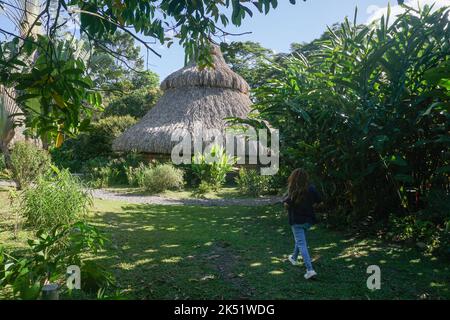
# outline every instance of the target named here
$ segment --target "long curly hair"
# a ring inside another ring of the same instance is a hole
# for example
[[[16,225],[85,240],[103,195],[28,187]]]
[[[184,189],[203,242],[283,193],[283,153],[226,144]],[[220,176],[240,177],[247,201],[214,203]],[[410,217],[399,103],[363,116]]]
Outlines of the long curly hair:
[[[288,196],[292,202],[297,203],[301,202],[306,196],[309,184],[309,176],[307,172],[303,169],[297,167],[291,174],[288,179]]]

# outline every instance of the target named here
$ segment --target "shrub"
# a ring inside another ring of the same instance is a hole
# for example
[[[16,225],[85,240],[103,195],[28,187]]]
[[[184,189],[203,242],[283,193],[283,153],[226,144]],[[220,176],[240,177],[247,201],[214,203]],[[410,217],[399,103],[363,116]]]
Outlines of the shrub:
[[[33,240],[28,240],[29,252],[25,257],[13,257],[0,247],[0,287],[8,285],[12,286],[14,296],[23,299],[38,299],[43,285],[47,282],[58,283],[66,280],[67,266],[76,265],[80,267],[82,276],[81,291],[88,293],[93,291],[102,292],[113,285],[115,281],[113,275],[100,265],[95,262],[82,258],[87,253],[95,254],[104,247],[106,239],[96,228],[81,221],[68,225],[59,225],[49,230],[45,229],[38,230]]]
[[[18,189],[25,187],[36,180],[36,178],[50,169],[50,158],[47,152],[38,148],[37,146],[31,143],[19,141],[14,144],[11,154],[12,176],[13,180],[16,182]]]
[[[0,154],[0,170],[2,173],[5,169],[6,171],[6,165],[5,158],[3,154]]]
[[[204,182],[200,182],[200,183],[196,189],[192,192],[192,196],[194,197],[201,198],[205,196],[205,194],[209,193],[213,188],[209,183],[202,181]]]
[[[131,126],[136,123],[135,118],[128,116],[112,116],[100,120],[92,124],[90,130],[86,133],[81,134],[74,138],[66,140],[63,145],[59,148],[51,150],[52,158],[55,164],[62,168],[67,168],[74,172],[78,172],[83,169],[83,163],[97,157],[110,157],[113,155],[112,148],[112,141],[124,131]]]
[[[183,171],[174,167],[173,165],[169,164],[159,164],[153,167],[148,167],[143,170],[142,177],[141,185],[145,190],[153,193],[157,193],[162,192],[166,190],[173,189],[180,189],[183,185]]]
[[[68,170],[62,170],[55,173],[39,176],[34,185],[27,187],[16,199],[17,203],[14,206],[25,219],[27,224],[37,228],[35,229],[49,230],[58,225],[67,225],[83,217],[88,211],[92,203],[92,198],[83,188],[78,178],[74,177]]]
[[[266,194],[270,192],[271,178],[268,176],[260,175],[256,170],[252,169],[248,170],[244,168],[239,170],[239,174],[235,180],[237,184],[239,189],[243,194],[250,195],[255,197],[260,196]]]
[[[159,90],[155,89],[148,90],[150,91],[139,90],[115,99],[106,107],[103,116],[107,117],[116,116],[130,116],[138,119],[141,118],[153,107],[160,95]]]
[[[111,158],[101,157],[93,158],[85,163],[82,169],[85,178],[90,186],[96,188],[108,187],[115,185],[124,185],[129,183],[129,176],[133,170],[141,164],[143,160],[141,155],[133,153],[129,153],[126,157]]]
[[[441,226],[434,225],[431,221],[425,220],[415,215],[408,215],[403,217],[399,217],[392,214],[389,220],[388,238],[392,240],[410,243],[414,244],[427,253],[437,254],[450,259],[450,238],[449,234],[450,224],[450,220],[446,222]]]
[[[194,156],[192,161],[191,168],[193,173],[197,178],[200,182],[204,182],[208,184],[215,190],[219,189],[224,183],[226,178],[227,173],[232,172],[233,166],[236,162],[236,158],[229,156],[226,152],[222,146],[214,145],[211,149],[210,156],[206,157],[205,155],[200,153]]]
[[[436,214],[418,219],[421,211],[432,205],[426,198],[430,190],[440,190],[448,195],[449,187],[449,119],[450,91],[444,71],[449,70],[450,49],[446,37],[442,37],[442,29],[449,27],[448,8],[432,10],[430,6],[425,6],[418,17],[410,8],[389,25],[385,17],[370,25],[352,24],[348,19],[325,34],[323,38],[310,44],[311,52],[307,57],[296,55],[275,62],[274,75],[255,91],[256,109],[260,118],[280,129],[280,152],[281,166],[290,168],[303,167],[309,172],[313,180],[321,181],[326,198],[323,205],[332,212],[328,221],[338,227],[355,227],[360,231],[361,222],[369,227],[390,226],[389,213],[393,212],[400,218],[396,229],[400,237],[431,237],[430,229],[440,230],[445,220]],[[405,215],[411,215],[413,221],[401,219]],[[424,31],[419,34],[410,31],[420,29]]]
[[[5,178],[10,178],[10,170],[7,169],[4,155],[2,154],[0,154],[0,179]]]
[[[101,119],[97,122],[93,124],[94,130],[95,131],[106,136],[111,137],[111,140],[123,133],[127,129],[136,123],[138,121],[134,117],[127,115],[121,116],[111,116]]]
[[[127,179],[128,185],[134,187],[142,186],[143,184],[144,171],[149,167],[147,166],[142,163],[140,163],[137,167],[133,167],[129,166],[130,167],[125,168]]]
[[[93,167],[89,172],[88,179],[88,183],[90,187],[97,188],[102,188],[109,187],[115,185],[119,185],[119,176],[120,174],[119,169],[107,166],[105,167]]]

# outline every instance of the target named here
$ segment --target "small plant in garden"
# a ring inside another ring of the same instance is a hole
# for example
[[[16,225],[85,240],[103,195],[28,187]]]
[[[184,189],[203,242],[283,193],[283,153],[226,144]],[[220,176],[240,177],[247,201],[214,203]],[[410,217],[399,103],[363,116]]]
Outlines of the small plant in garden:
[[[136,167],[129,167],[125,168],[127,179],[128,185],[132,187],[136,187],[141,186],[143,185],[143,181],[144,173],[149,167],[150,166],[147,166],[142,163],[141,163]]]
[[[38,299],[42,288],[45,283],[54,283],[59,284],[60,288],[64,288],[67,266],[76,265],[80,267],[83,277],[81,289],[86,292],[95,292],[110,287],[114,284],[114,278],[106,269],[92,261],[83,259],[82,255],[88,253],[95,254],[104,247],[106,239],[96,228],[84,222],[76,222],[69,225],[58,225],[49,230],[43,229],[38,230],[34,240],[28,240],[29,252],[25,257],[15,257],[8,253],[0,247],[0,287],[11,286],[13,290],[13,295],[22,299]]]
[[[211,185],[208,183],[204,181],[202,181],[198,186],[192,193],[192,195],[193,197],[202,198],[213,189]]]
[[[155,193],[163,192],[163,191],[171,189],[178,189],[182,188],[184,183],[183,178],[183,171],[177,168],[170,164],[159,164],[153,167],[148,167],[142,171],[142,176],[141,187],[150,192]]]
[[[191,166],[192,171],[199,181],[210,185],[212,189],[217,190],[224,184],[227,174],[233,170],[233,165],[236,164],[237,158],[227,154],[224,148],[218,145],[213,145],[208,156],[204,154],[199,153],[193,157],[193,160]]]
[[[134,168],[138,168],[142,163],[142,156],[132,153],[124,157],[110,158],[100,157],[94,158],[86,162],[82,170],[85,178],[89,185],[94,188],[99,188],[108,187],[116,185],[125,185],[130,183],[129,180],[131,177],[133,171],[134,173]],[[136,183],[133,180],[132,183]]]
[[[4,155],[2,154],[0,154],[0,179],[3,178],[8,177],[9,175],[8,169],[7,169]]]
[[[39,149],[37,146],[31,143],[19,141],[14,144],[11,154],[12,178],[16,183],[18,189],[24,188],[34,181],[39,176],[49,170],[51,163],[49,154],[44,150]]]
[[[260,196],[266,194],[270,192],[271,178],[268,176],[260,175],[256,170],[252,169],[247,169],[243,168],[239,170],[239,174],[235,180],[237,184],[239,189],[243,194],[250,195],[255,197]]]
[[[78,220],[86,215],[92,203],[92,198],[90,194],[84,190],[78,178],[71,175],[68,170],[64,170],[60,171],[55,168],[55,173],[50,173],[39,177],[33,186],[29,186],[19,194],[15,200],[14,208],[24,217],[27,224],[37,229],[49,230],[60,224],[66,225]]]

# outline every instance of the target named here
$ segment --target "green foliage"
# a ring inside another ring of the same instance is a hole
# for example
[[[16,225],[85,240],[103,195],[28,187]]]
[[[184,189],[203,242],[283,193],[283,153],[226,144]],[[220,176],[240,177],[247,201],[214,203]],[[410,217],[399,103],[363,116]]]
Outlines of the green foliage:
[[[53,174],[39,176],[33,185],[25,189],[14,201],[18,201],[14,207],[17,212],[26,219],[26,223],[36,229],[40,229],[44,231],[48,231],[59,225],[67,225],[84,217],[92,204],[92,197],[86,192],[78,179],[70,174],[67,170],[57,171]]]
[[[114,4],[108,1],[100,1],[95,3],[89,3],[88,7],[80,1],[76,1],[72,3],[88,10],[80,14],[81,28],[92,37],[101,37],[115,32],[119,29],[123,30],[125,26],[134,27],[134,31],[152,37],[161,44],[166,43],[169,47],[175,39],[166,37],[165,30],[166,22],[171,21],[175,27],[176,37],[185,49],[186,55],[186,61],[196,59],[203,65],[209,65],[211,61],[209,46],[211,35],[217,34],[218,30],[217,25],[219,21],[224,28],[231,23],[239,27],[246,16],[253,16],[252,8],[261,13],[267,14],[273,8],[277,7],[278,2],[273,0],[259,0],[247,3],[236,1],[203,0],[198,2],[160,1],[142,3],[137,9],[137,5],[129,7],[131,10],[124,10],[124,6]],[[156,53],[147,43],[143,43],[150,50]],[[295,4],[295,0],[290,0],[290,3]],[[160,16],[165,17],[162,21]]]
[[[196,191],[201,195],[205,194],[209,192],[213,189],[210,184],[204,181],[201,181]]]
[[[233,42],[229,43],[221,42],[221,48],[225,60],[231,67],[233,71],[234,71],[244,78],[252,89],[256,88],[264,83],[266,79],[272,75],[273,70],[267,67],[274,55],[272,51],[263,47],[258,43],[249,41],[243,42]]]
[[[144,66],[140,51],[140,46],[137,45],[132,35],[124,32],[119,31],[111,34],[106,34],[96,42],[94,42],[90,52],[91,56],[89,62],[89,73],[96,87],[105,90],[103,94],[105,101],[109,101],[116,91],[127,91],[134,87],[135,78],[141,79],[145,79],[155,74],[151,72],[142,72],[142,77],[139,72]],[[87,42],[89,39],[86,34],[82,34],[82,40]],[[119,60],[119,57],[126,57],[126,61],[120,61],[125,59]]]
[[[160,95],[159,90],[155,89],[149,90],[137,90],[119,97],[115,99],[106,107],[104,112],[101,116],[130,116],[138,119],[143,117],[155,104]]]
[[[419,215],[410,215],[399,217],[391,214],[389,222],[389,227],[387,235],[389,239],[413,244],[428,253],[435,254],[448,259],[450,258],[450,243],[449,228],[450,220],[448,220],[441,226],[437,226],[432,222]]]
[[[250,195],[255,197],[263,195],[269,193],[271,189],[271,177],[269,176],[260,175],[257,170],[251,169],[247,169],[243,168],[239,170],[239,173],[235,180],[237,184],[239,189],[243,194]]]
[[[143,185],[143,183],[145,172],[149,167],[148,166],[143,164],[144,163],[140,163],[137,167],[134,167],[130,166],[125,168],[127,179],[128,185],[132,187],[144,186]]]
[[[388,221],[389,212],[394,212],[400,216],[425,209],[429,206],[428,195],[433,191],[442,191],[447,194],[449,189],[449,124],[450,91],[446,85],[449,78],[450,43],[447,31],[449,27],[448,9],[433,10],[425,5],[419,13],[413,13],[409,10],[391,22],[386,16],[371,25],[355,25],[346,19],[344,23],[329,30],[315,46],[307,58],[299,53],[274,66],[279,74],[257,90],[256,97],[259,115],[280,130],[281,156],[281,165],[288,168],[302,167],[308,170],[326,196],[326,205],[334,212],[329,214],[329,223],[345,226],[368,226]],[[441,217],[431,220],[436,228],[442,228],[445,220]]]
[[[105,166],[98,166],[98,158],[95,158],[87,163],[84,169],[84,174],[87,180],[90,187],[95,188],[103,188],[111,186],[123,184],[123,179],[120,179],[120,171],[118,168],[110,166],[108,161],[105,162]]]
[[[139,55],[139,47],[134,46],[134,40],[138,40],[146,49],[160,56],[151,46],[148,38],[170,47],[176,39],[166,36],[170,24],[170,30],[175,32],[177,40],[184,47],[187,61],[196,60],[203,66],[211,66],[212,62],[210,41],[211,37],[226,34],[218,25],[225,27],[230,23],[239,27],[245,17],[254,15],[251,8],[266,14],[279,3],[274,0],[260,0],[247,3],[236,1],[203,0],[194,2],[190,1],[143,1],[124,4],[104,0],[87,2],[80,0],[60,1],[56,7],[49,0],[44,2],[37,21],[29,21],[29,15],[23,15],[24,4],[8,5],[1,9],[6,17],[16,24],[16,29],[21,33],[4,32],[6,39],[0,46],[0,82],[7,87],[13,87],[21,95],[18,99],[26,116],[26,123],[29,130],[43,138],[45,143],[55,140],[57,148],[61,145],[64,134],[72,135],[85,130],[93,114],[102,108],[102,97],[96,89],[110,87],[112,80],[124,75],[123,66],[140,69],[143,63]],[[85,46],[74,47],[74,36],[69,41],[62,36],[64,27],[76,14],[79,19],[80,34],[83,40],[89,41],[94,50],[83,56],[79,53],[86,50]],[[139,35],[146,37],[145,41]]]
[[[84,163],[96,157],[111,157],[113,153],[112,150],[112,141],[124,131],[137,122],[132,116],[110,116],[93,123],[88,132],[79,135],[75,138],[69,139],[59,148],[54,148],[51,150],[52,158],[55,164],[60,167],[67,168],[74,172],[80,171]]]
[[[218,190],[225,182],[227,174],[233,170],[233,166],[237,161],[236,157],[229,156],[223,147],[217,145],[213,145],[210,150],[209,154],[205,154],[199,153],[193,157],[191,168],[192,172],[196,177],[199,183],[203,182],[210,185],[214,190]]]
[[[110,136],[111,141],[137,122],[135,118],[131,116],[127,115],[121,116],[109,116],[101,119],[93,125],[94,129],[98,135]]]
[[[0,51],[0,58],[3,62],[0,67],[0,75],[5,86],[14,88],[19,95],[16,100],[20,105],[26,117],[25,123],[29,130],[47,141],[60,139],[64,133],[71,135],[85,129],[89,123],[89,119],[93,111],[100,109],[102,102],[100,94],[93,90],[93,82],[86,73],[86,66],[83,60],[79,55],[72,40],[58,40],[39,35],[35,38],[29,38],[20,45],[17,37],[12,41],[12,45],[5,43]],[[21,55],[16,54],[18,49],[22,50]],[[36,50],[40,53],[35,55]]]
[[[2,154],[0,154],[0,177],[6,172],[4,171],[8,169],[6,167],[5,156]]]
[[[38,148],[36,145],[27,142],[19,141],[14,144],[11,154],[12,178],[16,183],[19,189],[27,186],[31,183],[35,181],[38,176],[46,172],[50,169],[50,158],[47,152]]]
[[[57,225],[47,231],[37,230],[35,240],[28,240],[29,252],[25,257],[15,257],[5,252],[0,246],[0,287],[12,286],[14,296],[21,299],[38,299],[44,282],[56,283],[65,281],[67,267],[71,265],[78,265],[83,276],[82,285],[82,290],[89,291],[104,289],[114,284],[114,277],[105,269],[94,262],[81,258],[88,253],[96,253],[103,248],[106,238],[94,227],[82,222],[76,222],[69,225]]]
[[[152,193],[158,193],[162,192],[166,190],[175,189],[181,189],[184,183],[183,178],[183,171],[177,168],[170,164],[158,164],[154,166],[149,166],[141,171],[142,177],[139,181],[141,183],[141,187],[148,191]]]
[[[89,160],[83,165],[82,172],[86,180],[87,180],[91,187],[99,188],[117,185],[124,185],[128,183],[129,179],[129,172],[133,170],[133,168],[142,166],[143,159],[141,154],[131,153],[123,157],[112,158],[106,157],[97,157]]]

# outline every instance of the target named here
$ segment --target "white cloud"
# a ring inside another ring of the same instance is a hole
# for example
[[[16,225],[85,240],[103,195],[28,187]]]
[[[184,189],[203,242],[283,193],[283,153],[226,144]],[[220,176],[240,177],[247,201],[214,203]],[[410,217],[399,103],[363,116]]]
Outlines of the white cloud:
[[[444,7],[450,7],[450,0],[406,0],[405,3],[407,6],[415,8],[423,7],[426,5],[430,5],[434,4],[434,10]],[[381,17],[387,13],[387,7],[382,7],[375,5],[371,5],[367,7],[366,11],[369,16],[366,23],[370,23],[381,18]],[[404,12],[406,10],[402,6],[398,5],[391,5],[391,17],[393,18],[398,15]],[[393,20],[391,18],[391,23]],[[397,1],[394,2],[397,3]]]

